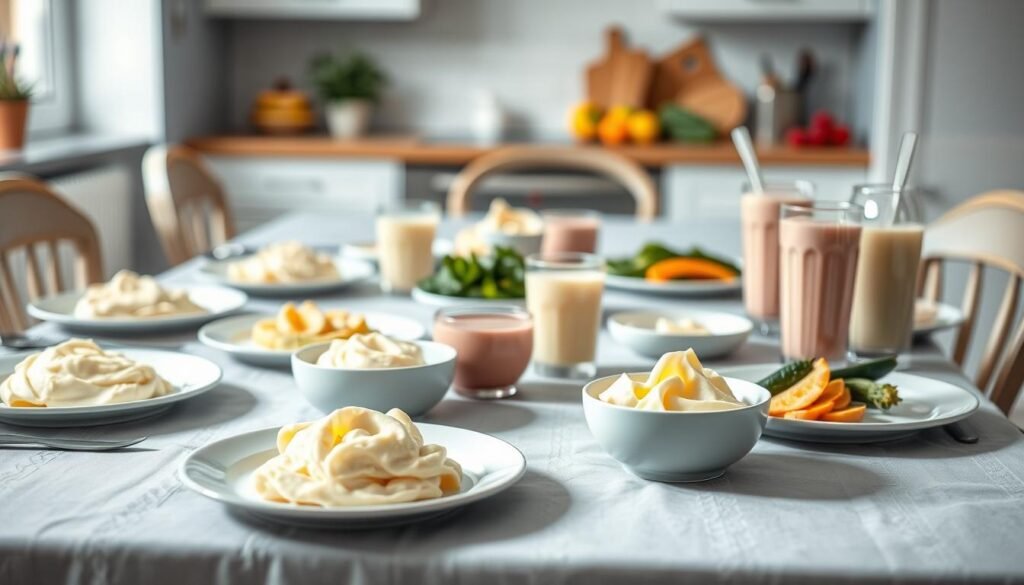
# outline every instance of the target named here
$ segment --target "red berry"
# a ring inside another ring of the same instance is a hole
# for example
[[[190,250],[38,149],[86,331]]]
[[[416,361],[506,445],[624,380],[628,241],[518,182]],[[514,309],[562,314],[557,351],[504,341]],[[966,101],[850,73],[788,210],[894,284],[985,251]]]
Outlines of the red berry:
[[[838,125],[833,128],[830,137],[829,143],[836,146],[844,146],[849,142],[851,135],[851,131],[847,125]]]
[[[824,130],[829,134],[835,125],[835,118],[827,111],[823,110],[819,110],[812,115],[810,122],[810,129],[819,129]]]
[[[808,144],[808,139],[807,132],[805,129],[798,127],[792,127],[787,130],[786,135],[786,142],[793,147],[799,147]]]
[[[820,127],[812,127],[807,132],[808,144],[816,146],[823,146],[828,144],[830,132]]]

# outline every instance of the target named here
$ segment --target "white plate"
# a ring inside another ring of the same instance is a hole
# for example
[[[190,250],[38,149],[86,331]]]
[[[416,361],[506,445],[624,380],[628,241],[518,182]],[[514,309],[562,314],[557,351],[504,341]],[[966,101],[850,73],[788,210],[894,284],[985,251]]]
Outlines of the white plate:
[[[936,332],[957,327],[961,325],[965,319],[964,315],[961,309],[952,305],[941,303],[937,303],[937,313],[934,319],[929,322],[922,324],[915,324],[913,334],[915,338],[924,337]]]
[[[258,466],[277,454],[276,443],[278,427],[244,433],[209,443],[190,454],[181,464],[178,475],[188,488],[231,507],[268,520],[294,525],[341,529],[354,529],[405,524],[440,516],[473,502],[492,496],[508,488],[521,478],[526,468],[525,458],[514,446],[492,436],[459,428],[430,424],[417,424],[425,441],[444,446],[450,456],[463,467],[462,489],[459,493],[435,499],[399,504],[327,508],[268,502],[259,498],[250,485],[251,475]]]
[[[263,284],[241,283],[230,280],[227,276],[228,265],[245,258],[239,257],[226,260],[208,260],[202,267],[200,271],[203,275],[224,285],[238,289],[255,296],[304,296],[320,294],[341,289],[370,279],[375,273],[374,265],[364,261],[341,258],[335,258],[335,262],[341,275],[340,279],[321,280],[308,282]]]
[[[91,426],[131,421],[162,413],[178,402],[197,397],[217,385],[223,373],[216,364],[202,357],[167,351],[136,348],[117,348],[111,349],[141,363],[151,365],[157,373],[171,383],[174,389],[170,394],[154,398],[111,405],[45,408],[31,407],[11,407],[0,402],[0,422],[25,426],[48,427]],[[0,380],[6,379],[27,353],[0,356]]]
[[[348,258],[376,263],[377,257],[376,242],[355,242],[342,245],[341,255]],[[451,254],[454,252],[454,242],[446,239],[435,239],[432,246],[432,252],[434,257],[438,259]]]
[[[701,360],[721,357],[734,351],[744,343],[754,327],[749,319],[728,313],[700,310],[662,310],[658,311],[629,311],[612,314],[608,319],[608,330],[614,339],[639,354],[656,359],[665,353],[693,348]],[[702,324],[710,331],[710,335],[700,335],[673,333],[658,333],[654,328],[659,316],[673,319],[690,318]]]
[[[742,278],[739,277],[731,281],[726,282],[715,280],[676,280],[660,283],[649,282],[640,277],[631,277],[607,274],[605,282],[607,288],[663,296],[693,297],[716,296],[730,294],[740,291],[742,287]]]
[[[457,297],[437,294],[428,292],[417,287],[413,289],[411,296],[413,300],[422,304],[441,307],[456,306],[506,306],[510,305],[517,306],[525,306],[525,299],[488,299],[468,297]]]
[[[943,381],[907,373],[893,372],[879,380],[897,386],[903,402],[887,411],[869,408],[863,421],[856,423],[844,423],[820,421],[807,421],[770,417],[764,435],[793,440],[832,443],[865,443],[892,440],[913,434],[921,430],[945,425],[969,417],[980,405],[979,399],[971,391]],[[779,364],[762,364],[754,366],[746,366],[718,369],[720,374],[756,382],[779,368]]]
[[[260,347],[251,340],[250,333],[255,322],[274,316],[262,314],[249,314],[230,317],[210,323],[199,330],[198,339],[206,345],[226,352],[241,361],[255,365],[275,367],[288,367],[291,362],[292,350],[274,350]],[[369,327],[390,337],[411,341],[421,339],[425,336],[426,330],[422,325],[412,319],[383,313],[363,313]]]
[[[74,316],[74,307],[84,293],[80,291],[70,291],[42,299],[28,305],[29,314],[38,319],[56,323],[69,330],[122,333],[166,331],[194,327],[225,316],[242,308],[248,300],[243,292],[216,286],[187,285],[170,287],[188,291],[189,298],[208,312],[202,313],[146,318],[85,319]]]

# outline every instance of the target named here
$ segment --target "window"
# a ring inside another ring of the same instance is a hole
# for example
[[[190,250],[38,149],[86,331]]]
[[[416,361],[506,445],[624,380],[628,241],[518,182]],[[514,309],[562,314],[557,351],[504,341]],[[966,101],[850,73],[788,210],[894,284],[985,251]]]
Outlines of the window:
[[[70,15],[69,0],[0,0],[0,35],[7,44],[15,43],[18,47],[17,68],[19,77],[32,85],[34,92],[29,118],[29,133],[33,135],[58,133],[70,130],[73,122],[73,102]]]

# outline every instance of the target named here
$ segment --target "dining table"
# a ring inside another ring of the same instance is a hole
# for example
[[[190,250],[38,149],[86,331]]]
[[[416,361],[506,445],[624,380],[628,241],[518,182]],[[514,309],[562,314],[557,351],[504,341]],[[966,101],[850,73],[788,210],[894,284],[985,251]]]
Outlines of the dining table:
[[[108,453],[15,448],[0,450],[0,584],[75,583],[229,584],[402,583],[560,584],[749,583],[1024,583],[1024,435],[988,400],[968,419],[980,438],[974,445],[957,442],[939,427],[894,441],[860,444],[797,442],[764,437],[721,477],[704,483],[660,483],[635,477],[601,449],[586,426],[581,403],[582,381],[541,378],[527,371],[512,399],[468,400],[452,391],[418,421],[466,428],[496,436],[520,449],[527,461],[527,473],[511,488],[444,517],[407,525],[363,530],[320,530],[275,524],[232,510],[183,486],[177,468],[190,452],[209,442],[243,432],[318,418],[322,414],[301,398],[289,370],[250,366],[197,341],[195,330],[118,338],[118,344],[155,346],[209,358],[224,370],[220,386],[155,418],[104,426],[26,431],[88,438],[149,437],[139,445]],[[737,219],[637,222],[628,217],[604,217],[598,252],[608,257],[632,255],[644,242],[657,241],[740,256],[740,227]],[[240,235],[236,240],[252,247],[286,239],[323,246],[374,240],[372,216],[294,212]],[[327,306],[395,314],[415,319],[428,328],[436,309],[400,295],[384,295],[373,280],[313,299]],[[604,315],[624,309],[710,309],[743,315],[741,295],[683,298],[605,290]],[[978,391],[932,340],[924,340],[900,357],[900,370]],[[649,370],[656,360],[632,353],[601,328],[597,352],[598,375]],[[780,362],[778,338],[755,334],[731,356],[706,362],[710,368]],[[202,256],[164,272],[158,279],[168,287],[204,283]],[[249,297],[246,311],[273,313],[285,299]],[[451,238],[469,219],[441,221],[438,237]],[[56,338],[69,334],[45,322],[29,332]],[[693,444],[679,449],[705,449],[709,445]],[[2,424],[0,431],[27,430]]]

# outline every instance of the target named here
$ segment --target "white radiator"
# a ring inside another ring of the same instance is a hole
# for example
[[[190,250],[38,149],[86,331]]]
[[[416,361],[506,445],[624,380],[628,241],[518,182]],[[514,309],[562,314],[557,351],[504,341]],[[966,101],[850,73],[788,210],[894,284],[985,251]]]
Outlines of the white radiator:
[[[111,165],[54,178],[50,181],[54,190],[84,212],[92,221],[99,235],[103,264],[106,278],[118,270],[132,266],[133,202],[132,174],[125,165]]]

